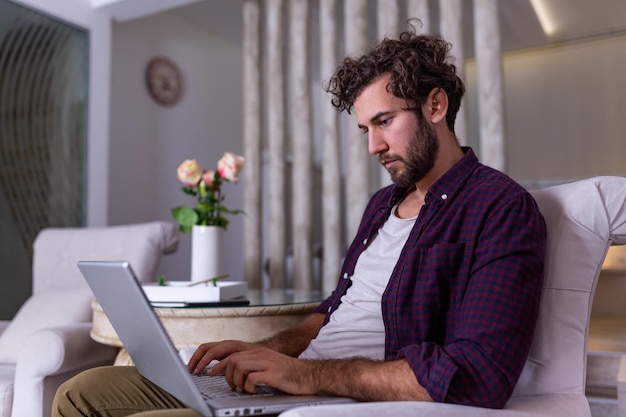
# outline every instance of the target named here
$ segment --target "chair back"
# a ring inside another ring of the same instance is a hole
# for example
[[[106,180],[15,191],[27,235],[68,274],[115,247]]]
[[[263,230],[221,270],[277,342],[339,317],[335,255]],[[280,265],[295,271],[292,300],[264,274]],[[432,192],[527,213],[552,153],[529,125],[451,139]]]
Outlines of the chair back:
[[[46,228],[39,233],[33,245],[33,294],[46,290],[70,287],[88,287],[76,265],[79,260],[123,260],[129,262],[141,282],[157,281],[157,269],[163,254],[172,253],[177,249],[179,238],[177,226],[170,222],[156,221],[145,223],[115,226],[84,228]]]
[[[545,219],[547,227],[547,239],[544,282],[537,326],[529,357],[512,397],[560,393],[576,393],[584,395],[586,371],[586,350],[592,301],[600,271],[609,246],[613,244],[626,244],[626,177],[596,177],[562,185],[531,191]]]

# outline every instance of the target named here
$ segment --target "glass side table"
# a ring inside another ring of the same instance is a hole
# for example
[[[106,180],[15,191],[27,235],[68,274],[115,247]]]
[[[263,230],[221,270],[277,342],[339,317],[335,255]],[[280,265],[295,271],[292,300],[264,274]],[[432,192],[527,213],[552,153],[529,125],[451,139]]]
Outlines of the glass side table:
[[[248,290],[247,297],[250,301],[250,305],[234,306],[154,308],[177,349],[201,344],[207,342],[233,339],[252,342],[264,339],[296,324],[313,311],[325,297],[320,291],[280,290],[274,289],[265,291],[257,290]],[[99,304],[95,300],[92,304],[93,316],[91,336],[95,341],[108,345],[122,348],[115,361],[115,365],[128,365],[132,363],[121,342]]]

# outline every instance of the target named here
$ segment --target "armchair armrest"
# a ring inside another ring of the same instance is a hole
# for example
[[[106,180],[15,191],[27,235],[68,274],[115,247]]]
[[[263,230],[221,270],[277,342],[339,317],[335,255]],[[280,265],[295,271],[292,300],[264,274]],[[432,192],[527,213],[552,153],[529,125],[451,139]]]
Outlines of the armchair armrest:
[[[28,337],[20,354],[16,371],[18,375],[22,373],[31,377],[43,377],[104,364],[113,362],[118,349],[95,342],[90,336],[91,323],[79,323],[48,328],[37,331]],[[46,346],[43,356],[41,346]]]
[[[106,364],[112,364],[119,349],[94,342],[90,337],[91,323],[79,323],[70,325],[47,328],[40,330],[28,336],[19,355],[16,368],[13,408],[11,415],[21,416],[32,415],[41,415],[44,403],[50,401],[59,385],[66,379],[85,369]],[[52,388],[48,383],[44,384],[44,379],[51,377],[54,382]]]

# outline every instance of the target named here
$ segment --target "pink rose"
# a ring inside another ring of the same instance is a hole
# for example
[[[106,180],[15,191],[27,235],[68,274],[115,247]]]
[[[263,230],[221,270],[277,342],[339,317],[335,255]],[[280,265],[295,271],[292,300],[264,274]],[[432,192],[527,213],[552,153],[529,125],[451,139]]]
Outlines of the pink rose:
[[[209,187],[213,184],[215,177],[215,171],[213,170],[207,170],[202,174],[202,178],[207,187]]]
[[[236,182],[243,167],[244,161],[244,157],[228,152],[226,152],[223,156],[218,162],[217,169],[221,177],[227,180],[227,181]]]
[[[198,184],[202,177],[202,169],[199,163],[194,159],[192,160],[186,160],[178,167],[177,172],[177,177],[181,182],[187,186],[192,187]]]

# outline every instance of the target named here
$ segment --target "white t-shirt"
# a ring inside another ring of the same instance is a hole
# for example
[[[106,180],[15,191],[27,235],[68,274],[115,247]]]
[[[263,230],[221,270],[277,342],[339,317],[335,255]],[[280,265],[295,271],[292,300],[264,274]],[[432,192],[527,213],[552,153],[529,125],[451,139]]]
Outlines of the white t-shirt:
[[[384,359],[385,332],[381,307],[381,298],[401,252],[417,217],[402,219],[395,216],[396,207],[394,207],[391,215],[379,230],[377,235],[366,250],[361,254],[355,266],[354,274],[351,278],[352,284],[342,298],[342,302],[316,337],[299,357],[303,359],[331,359],[346,358],[358,356],[378,360]]]

